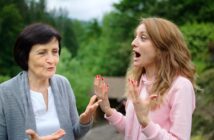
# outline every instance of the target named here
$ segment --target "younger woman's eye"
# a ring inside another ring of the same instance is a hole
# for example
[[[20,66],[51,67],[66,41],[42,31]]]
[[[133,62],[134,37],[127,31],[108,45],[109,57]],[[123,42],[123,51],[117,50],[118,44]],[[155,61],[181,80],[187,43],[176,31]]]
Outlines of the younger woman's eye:
[[[144,35],[142,35],[141,38],[143,41],[148,39],[148,37]]]

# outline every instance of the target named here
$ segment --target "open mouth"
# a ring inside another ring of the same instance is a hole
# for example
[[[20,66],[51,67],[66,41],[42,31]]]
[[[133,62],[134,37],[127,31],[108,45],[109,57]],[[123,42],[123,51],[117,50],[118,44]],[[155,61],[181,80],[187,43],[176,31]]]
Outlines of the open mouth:
[[[134,56],[137,58],[141,56],[141,54],[139,52],[135,51],[133,51]]]

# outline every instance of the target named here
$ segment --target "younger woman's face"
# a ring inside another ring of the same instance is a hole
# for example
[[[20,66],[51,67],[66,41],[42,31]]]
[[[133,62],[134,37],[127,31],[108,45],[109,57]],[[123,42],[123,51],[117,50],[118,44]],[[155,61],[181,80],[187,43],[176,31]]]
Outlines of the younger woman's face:
[[[56,70],[56,67],[59,61],[59,44],[58,40],[54,37],[51,41],[46,44],[37,44],[33,46],[29,54],[28,67],[28,71],[30,75],[35,77],[37,78],[48,79],[55,74]]]
[[[140,24],[137,28],[136,30],[135,37],[131,44],[133,49],[132,49],[134,54],[133,57],[133,62],[135,67],[142,67],[146,68],[150,66],[155,65],[156,56],[157,54],[154,46],[147,33],[146,28],[144,24]]]

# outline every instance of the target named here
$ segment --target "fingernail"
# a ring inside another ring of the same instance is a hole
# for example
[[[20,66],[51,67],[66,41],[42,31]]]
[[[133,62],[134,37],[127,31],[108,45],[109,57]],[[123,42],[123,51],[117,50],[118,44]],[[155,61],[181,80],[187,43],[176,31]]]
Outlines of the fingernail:
[[[133,80],[131,80],[132,85],[133,84]]]
[[[99,79],[100,77],[100,75],[96,75],[96,78]]]

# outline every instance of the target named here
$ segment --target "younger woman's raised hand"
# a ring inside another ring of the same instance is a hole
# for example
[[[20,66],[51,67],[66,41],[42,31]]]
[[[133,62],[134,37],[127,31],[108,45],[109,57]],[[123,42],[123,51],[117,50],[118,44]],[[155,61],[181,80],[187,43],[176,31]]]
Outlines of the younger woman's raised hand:
[[[134,107],[138,120],[143,127],[147,126],[147,125],[149,121],[148,114],[150,110],[150,101],[156,99],[157,97],[157,95],[151,95],[147,97],[144,99],[141,97],[138,89],[138,82],[135,80],[129,79],[128,81],[129,91],[129,95],[128,95],[132,102],[134,106]]]
[[[108,89],[109,89],[108,85],[102,76],[98,75],[97,74],[94,80],[94,91],[98,99],[102,100],[101,101],[99,104],[102,111],[108,116],[110,116],[112,113],[112,109],[111,109],[108,97]]]

